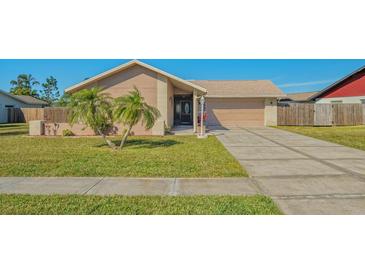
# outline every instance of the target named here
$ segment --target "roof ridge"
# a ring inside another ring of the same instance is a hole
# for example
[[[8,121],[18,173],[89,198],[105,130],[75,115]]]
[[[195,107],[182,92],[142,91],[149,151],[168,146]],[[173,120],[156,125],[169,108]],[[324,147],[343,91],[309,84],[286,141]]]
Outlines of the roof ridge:
[[[286,94],[294,94],[309,93],[316,93],[320,91],[306,91],[304,92],[292,92],[290,93],[286,92]]]
[[[311,100],[317,99],[320,96],[324,94],[330,90],[348,79],[349,79],[354,75],[358,73],[360,73],[365,70],[365,66],[362,66],[349,74],[336,81],[318,92],[318,93],[310,97]]]
[[[143,62],[136,59],[133,60],[128,62],[127,62],[103,72],[93,76],[87,79],[65,89],[65,92],[71,92],[76,89],[104,78],[128,68],[135,65],[138,65],[153,71],[159,74],[161,74],[176,81],[180,82],[184,84],[192,87],[205,93],[206,93],[206,89],[186,80],[174,75],[162,70],[158,68]]]
[[[39,103],[43,102],[43,104],[48,104],[47,102],[38,98],[28,95],[20,95],[12,94],[9,92],[5,92],[7,91],[0,90],[0,93],[4,95],[26,104],[34,104],[25,100],[24,101],[24,97],[29,97],[36,100],[37,101],[39,101]]]
[[[231,79],[225,80],[221,79],[215,80],[217,79],[207,80],[203,80],[197,79],[199,80],[186,80],[191,82],[194,81],[207,81],[214,82],[212,81],[219,82],[230,82],[228,81],[233,82],[233,81],[242,82],[252,82],[267,81],[271,81],[272,83],[272,80],[268,79],[250,80],[244,79],[246,80],[236,79],[237,80]]]

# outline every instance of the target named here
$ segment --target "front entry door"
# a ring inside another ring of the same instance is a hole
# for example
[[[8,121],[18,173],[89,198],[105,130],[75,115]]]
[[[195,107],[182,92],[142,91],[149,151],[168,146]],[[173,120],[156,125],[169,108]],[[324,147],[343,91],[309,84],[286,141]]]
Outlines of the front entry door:
[[[183,100],[185,101],[180,101],[181,105],[181,124],[191,124],[192,120],[192,103],[191,101],[187,101]]]

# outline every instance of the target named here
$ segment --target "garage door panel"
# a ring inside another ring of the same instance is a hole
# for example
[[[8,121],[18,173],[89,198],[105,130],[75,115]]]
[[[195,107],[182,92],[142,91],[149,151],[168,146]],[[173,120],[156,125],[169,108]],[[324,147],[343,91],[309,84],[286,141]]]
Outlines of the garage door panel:
[[[208,98],[207,101],[208,117],[207,124],[213,126],[223,126],[227,127],[244,126],[264,126],[264,101],[261,99],[228,99],[224,98],[220,99],[216,99]]]

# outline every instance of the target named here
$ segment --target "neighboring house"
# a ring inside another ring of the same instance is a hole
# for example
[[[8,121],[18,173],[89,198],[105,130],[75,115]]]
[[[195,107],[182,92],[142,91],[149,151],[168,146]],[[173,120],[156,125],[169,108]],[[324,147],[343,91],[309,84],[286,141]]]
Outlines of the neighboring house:
[[[48,105],[48,103],[46,102],[30,96],[22,95],[14,95],[4,91],[0,90],[0,123],[7,123],[8,121],[8,109],[11,108],[42,108]]]
[[[285,98],[280,99],[279,103],[307,103],[314,102],[309,100],[311,97],[318,93],[319,92],[302,92],[300,93],[293,93],[287,94],[287,97]]]
[[[170,128],[180,125],[191,125],[192,131],[197,132],[199,110],[199,97],[204,96],[206,100],[207,126],[235,127],[240,126],[262,126],[277,125],[277,99],[286,96],[283,92],[269,80],[263,80],[247,81],[243,80],[225,81],[210,80],[196,81],[188,81],[136,60],[134,60],[88,79],[66,89],[65,92],[72,94],[86,88],[98,86],[112,97],[119,97],[127,94],[136,86],[141,92],[147,103],[159,109],[161,116],[151,131],[146,131],[141,124],[133,128],[133,134],[140,135],[163,135],[166,127]],[[81,132],[79,127],[72,127],[75,134],[87,134]],[[60,125],[57,135],[68,126]]]
[[[339,103],[361,103],[365,104],[365,66],[345,77],[336,82],[314,95],[309,98],[309,100],[313,100],[317,103],[330,103],[334,104]]]

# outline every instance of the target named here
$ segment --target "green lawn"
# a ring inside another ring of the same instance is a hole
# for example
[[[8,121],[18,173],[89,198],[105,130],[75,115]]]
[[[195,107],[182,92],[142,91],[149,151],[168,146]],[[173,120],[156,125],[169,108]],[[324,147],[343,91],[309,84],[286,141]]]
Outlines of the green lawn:
[[[98,215],[171,215],[264,215],[281,214],[280,210],[270,198],[263,196],[180,196],[176,197],[164,196],[91,196],[69,195],[10,195],[2,194],[0,197],[0,214],[5,215],[38,215],[42,214],[55,215],[81,215],[85,214],[89,215],[93,214]]]
[[[331,127],[308,127],[286,126],[281,126],[277,128],[305,135],[324,140],[355,148],[365,150],[365,126],[353,126]]]
[[[194,136],[137,137],[130,137],[123,151],[114,151],[104,145],[103,140],[97,137],[82,138],[68,137],[30,137],[22,134],[27,134],[27,126],[23,124],[16,125],[0,125],[0,176],[117,176],[140,177],[229,177],[248,176],[237,161],[213,135],[206,139],[199,139]]]

